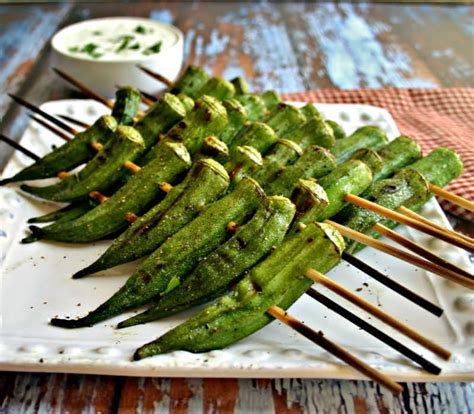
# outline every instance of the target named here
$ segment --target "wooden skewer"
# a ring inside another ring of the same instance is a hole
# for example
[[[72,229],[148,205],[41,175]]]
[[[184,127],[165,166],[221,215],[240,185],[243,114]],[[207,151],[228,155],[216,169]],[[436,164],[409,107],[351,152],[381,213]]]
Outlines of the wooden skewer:
[[[67,115],[57,114],[56,115],[56,116],[65,120],[72,123],[85,128],[89,128],[91,125],[87,123],[72,117]]]
[[[474,243],[474,239],[464,234],[456,232],[443,226],[436,223],[430,221],[421,215],[416,213],[409,209],[403,206],[402,206],[397,209],[397,211],[410,217],[416,220],[423,222],[436,228],[441,231],[449,233],[461,238],[465,240],[470,243]]]
[[[474,279],[474,275],[443,258],[433,253],[427,249],[415,243],[409,239],[379,223],[376,223],[372,228],[373,230],[386,237],[407,248],[417,254],[431,261],[452,271],[457,273],[462,276],[472,279]]]
[[[65,141],[70,141],[71,137],[67,135],[62,131],[40,118],[30,114],[30,118],[34,120],[36,122],[43,126]]]
[[[113,105],[112,102],[102,97],[86,86],[81,82],[57,68],[52,69],[62,78],[76,87],[87,96],[101,103],[110,109],[113,109]],[[138,112],[138,116],[144,116],[143,112]],[[138,118],[134,118],[135,122]]]
[[[153,95],[148,93],[145,91],[139,89],[139,92],[150,101],[154,103],[159,99]]]
[[[352,194],[348,194],[344,197],[346,201],[379,214],[383,216],[414,228],[418,230],[445,241],[456,246],[464,249],[470,252],[474,252],[474,244],[468,243],[461,238],[442,232],[431,226],[413,219],[397,212],[381,206],[375,203]]]
[[[451,357],[451,352],[433,341],[417,332],[415,329],[400,321],[381,309],[355,294],[336,282],[313,269],[310,269],[304,274],[309,278],[318,283],[323,285],[337,294],[371,314],[382,321],[400,332],[444,359],[447,360]]]
[[[36,106],[17,96],[12,94],[8,94],[14,101],[36,113],[49,121],[60,128],[74,135],[76,135],[78,131],[61,121],[53,116],[42,110]]]
[[[453,272],[434,263],[428,261],[418,256],[414,255],[366,235],[339,224],[330,220],[325,220],[325,222],[336,228],[342,235],[390,255],[398,258],[416,266],[438,275],[446,279],[474,290],[474,282]]]
[[[173,187],[172,185],[166,182],[162,182],[164,183],[160,183],[159,187],[163,192],[168,193]]]
[[[422,366],[427,371],[438,376],[442,369],[426,359],[395,339],[346,309],[328,297],[319,292],[313,288],[311,288],[305,293],[309,296],[346,319],[373,336],[399,352],[403,355]]]
[[[89,193],[89,197],[96,200],[101,204],[106,202],[108,199],[108,197],[101,193],[97,191],[93,191]]]
[[[99,95],[89,88],[71,76],[61,70],[57,68],[53,67],[53,71],[65,80],[75,86],[85,94],[95,100],[101,103],[109,109],[113,109],[113,104],[108,100]]]
[[[296,319],[277,306],[273,306],[267,310],[268,314],[282,322],[301,334],[333,355],[346,363],[353,368],[382,386],[388,389],[395,394],[401,393],[403,387],[384,374],[378,371],[350,353],[342,347],[327,339],[321,331],[317,332]]]
[[[20,151],[21,152],[27,156],[35,161],[39,160],[41,158],[40,157],[27,149],[23,146],[14,141],[6,136],[2,134],[0,134],[0,140],[4,142],[13,148]]]
[[[130,161],[125,161],[124,165],[123,166],[128,170],[133,173],[136,173],[141,170],[141,167],[134,163]]]
[[[455,194],[433,184],[429,184],[429,188],[432,193],[440,197],[450,201],[455,204],[464,208],[474,213],[474,202],[473,202]]]
[[[146,73],[150,76],[164,84],[168,87],[169,87],[173,86],[173,82],[167,78],[162,75],[155,72],[143,66],[139,65],[138,64],[138,68]]]
[[[342,255],[342,259],[349,263],[353,266],[365,273],[384,285],[422,308],[431,313],[439,317],[443,314],[443,309],[414,292],[391,278],[385,275],[376,269],[354,256],[343,251]]]

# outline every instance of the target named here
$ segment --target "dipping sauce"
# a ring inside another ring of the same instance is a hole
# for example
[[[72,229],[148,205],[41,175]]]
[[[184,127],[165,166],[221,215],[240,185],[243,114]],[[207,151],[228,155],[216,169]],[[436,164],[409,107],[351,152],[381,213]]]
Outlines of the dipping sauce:
[[[65,54],[78,58],[105,61],[128,60],[137,60],[158,55],[164,50],[175,44],[178,40],[178,35],[163,24],[146,19],[128,18],[111,18],[90,20],[70,26],[61,33],[61,39],[55,46]]]

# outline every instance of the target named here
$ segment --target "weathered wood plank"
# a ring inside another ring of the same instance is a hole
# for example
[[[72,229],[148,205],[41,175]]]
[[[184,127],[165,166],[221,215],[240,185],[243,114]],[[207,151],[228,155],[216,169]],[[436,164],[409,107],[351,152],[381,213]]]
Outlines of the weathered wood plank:
[[[400,41],[399,34],[403,27],[394,30],[388,19],[389,12],[388,5],[362,4],[335,4],[331,3],[315,4],[294,3],[283,6],[288,25],[294,29],[290,32],[293,44],[299,58],[302,72],[308,88],[327,87],[333,86],[344,89],[354,89],[362,87],[380,87],[389,85],[399,87],[425,87],[436,86],[440,83],[424,62],[418,58],[416,50],[411,46]],[[376,12],[385,18],[375,17]]]
[[[23,5],[4,5],[0,7],[0,49],[0,114],[4,114],[9,103],[5,91],[16,92],[30,71],[34,62],[49,39],[56,31],[58,27],[72,6],[64,4],[62,5],[45,5],[41,6]]]

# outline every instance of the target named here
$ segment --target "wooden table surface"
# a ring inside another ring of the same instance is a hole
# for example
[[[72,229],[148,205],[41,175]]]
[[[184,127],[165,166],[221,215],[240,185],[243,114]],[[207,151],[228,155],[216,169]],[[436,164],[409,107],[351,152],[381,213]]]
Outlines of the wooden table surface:
[[[28,120],[26,112],[11,103],[5,92],[15,92],[37,103],[52,99],[80,96],[51,73],[49,38],[60,28],[72,22],[95,17],[119,15],[146,16],[176,25],[184,31],[186,60],[203,66],[216,75],[228,78],[244,75],[254,90],[276,89],[284,93],[327,87],[348,88],[394,86],[400,87],[474,86],[473,11],[472,6],[363,4],[243,3],[187,3],[83,4],[0,5],[0,97],[1,131],[16,139],[20,136]],[[196,379],[162,379],[53,374],[5,373],[0,376],[0,413],[35,412],[198,412],[281,413],[319,412],[358,413],[421,412],[466,413],[474,411],[474,384],[465,383],[407,384],[403,395],[396,398],[369,382],[289,379],[278,380]],[[0,153],[1,164],[11,155],[11,151],[2,145]]]

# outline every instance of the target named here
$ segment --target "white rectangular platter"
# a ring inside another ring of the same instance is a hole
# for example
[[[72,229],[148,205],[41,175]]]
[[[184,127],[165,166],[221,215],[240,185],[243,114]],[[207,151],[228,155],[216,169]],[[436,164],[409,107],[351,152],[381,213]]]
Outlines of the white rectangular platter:
[[[131,363],[131,355],[138,346],[148,342],[184,320],[196,310],[155,322],[123,330],[114,329],[115,324],[129,315],[123,315],[90,328],[67,330],[50,326],[47,320],[56,315],[74,317],[88,312],[104,301],[122,285],[136,264],[121,266],[98,275],[73,281],[71,275],[97,258],[110,242],[103,241],[88,245],[41,242],[25,245],[18,243],[27,233],[27,219],[56,209],[59,205],[30,198],[14,185],[0,189],[0,212],[1,286],[0,369],[7,370],[148,376],[211,377],[294,377],[327,378],[361,378],[357,373],[288,328],[276,322],[229,348],[202,354],[175,352]],[[360,258],[442,307],[445,311],[443,317],[437,318],[343,262],[329,273],[330,277],[453,351],[453,358],[447,363],[325,289],[317,289],[442,367],[444,372],[439,376],[429,375],[391,349],[308,297],[303,297],[290,309],[291,313],[316,330],[322,330],[327,337],[346,347],[367,362],[398,380],[411,381],[474,380],[474,325],[472,321],[474,298],[467,290],[391,257],[367,248],[359,254]],[[390,114],[384,109],[363,105],[335,104],[315,104],[326,117],[340,122],[348,133],[363,125],[372,124],[383,128],[392,140],[399,133]],[[42,108],[51,114],[65,114],[91,122],[107,110],[99,104],[88,100],[64,100],[45,103]],[[415,231],[400,228],[400,232],[464,268],[471,267],[467,255],[459,249]],[[60,145],[62,141],[40,126],[33,124],[28,127],[20,142],[39,156],[48,152],[53,144]],[[32,161],[17,151],[4,169],[4,177],[8,177]],[[422,211],[423,215],[433,221],[449,226],[437,202],[433,199]]]

